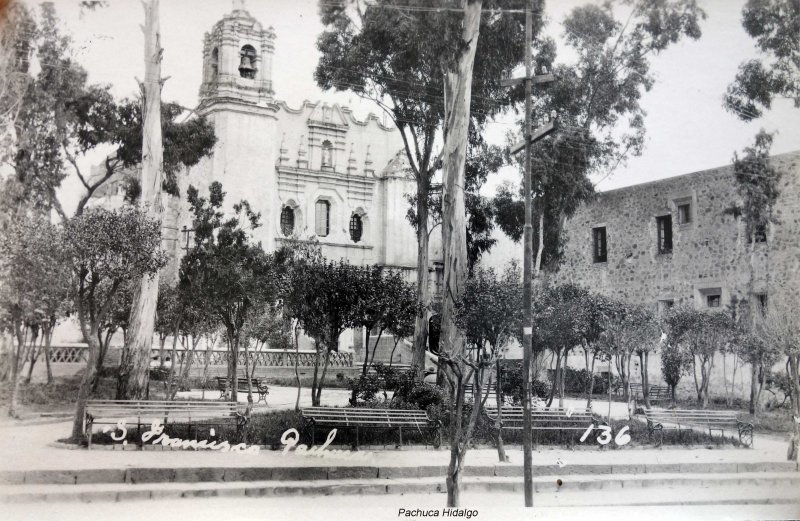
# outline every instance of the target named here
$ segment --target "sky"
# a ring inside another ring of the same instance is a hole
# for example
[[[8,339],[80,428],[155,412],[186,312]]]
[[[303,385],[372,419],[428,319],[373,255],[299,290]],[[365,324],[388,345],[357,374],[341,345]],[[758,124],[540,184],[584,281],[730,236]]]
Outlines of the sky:
[[[597,173],[594,177],[598,190],[607,190],[729,164],[734,152],[749,145],[760,128],[777,133],[772,152],[778,154],[800,149],[800,109],[794,109],[790,100],[776,100],[772,110],[755,122],[744,124],[722,108],[722,98],[740,63],[758,54],[754,42],[741,28],[741,8],[745,0],[697,0],[709,16],[701,25],[703,36],[697,41],[683,41],[650,60],[656,84],[641,100],[646,112],[647,139],[644,152],[613,171]],[[55,0],[56,9],[63,22],[63,27],[74,39],[75,58],[88,70],[90,82],[110,84],[116,97],[136,96],[138,89],[136,78],[143,78],[144,65],[142,25],[144,18],[140,0],[109,0],[109,7],[81,13],[78,0]],[[316,0],[245,0],[245,8],[266,26],[272,26],[276,33],[276,48],[273,60],[273,84],[277,97],[296,107],[305,99],[317,100],[322,98],[348,105],[361,117],[371,111],[380,115],[380,109],[348,93],[322,92],[315,84],[313,74],[319,55],[316,46],[317,37],[323,29],[319,19]],[[226,13],[243,0],[161,0],[161,30],[164,53],[161,75],[168,77],[163,90],[163,99],[178,102],[187,107],[195,108],[202,71],[202,36]],[[590,0],[547,0],[545,12],[550,21],[544,31],[557,39],[563,32],[561,21],[571,9]],[[490,142],[503,144],[506,131],[511,128],[515,117],[507,116],[489,125],[487,135]],[[505,181],[519,182],[519,174],[510,167],[490,178],[483,190],[484,195],[492,195],[498,184]],[[65,183],[64,194],[67,208],[78,201],[80,189],[74,179]],[[97,155],[88,159],[97,163],[101,157]]]

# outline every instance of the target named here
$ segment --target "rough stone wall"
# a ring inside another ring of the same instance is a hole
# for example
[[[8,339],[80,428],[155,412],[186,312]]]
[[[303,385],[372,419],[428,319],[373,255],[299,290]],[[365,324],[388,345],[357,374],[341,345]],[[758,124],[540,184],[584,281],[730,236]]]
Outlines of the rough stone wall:
[[[780,222],[769,226],[766,242],[756,243],[754,251],[750,252],[743,222],[724,211],[739,201],[732,165],[600,193],[593,202],[584,206],[565,225],[566,242],[563,265],[555,276],[556,282],[572,282],[617,299],[658,307],[658,301],[672,300],[676,304],[683,302],[701,309],[707,308],[706,294],[717,288],[721,291],[721,310],[734,299],[750,299],[752,294],[767,293],[770,305],[777,305],[787,292],[797,291],[800,277],[800,151],[772,157],[773,164],[784,170],[775,215]],[[658,254],[656,217],[671,214],[673,226],[673,248],[671,254]],[[593,263],[593,228],[606,226],[607,240],[607,262]],[[711,394],[723,395],[721,356],[717,359],[711,385]],[[687,202],[691,204],[691,223],[679,224],[677,206]],[[650,361],[651,380],[660,382],[660,357],[656,354]],[[749,375],[743,374],[742,391],[748,393]],[[691,374],[682,383],[693,385]]]

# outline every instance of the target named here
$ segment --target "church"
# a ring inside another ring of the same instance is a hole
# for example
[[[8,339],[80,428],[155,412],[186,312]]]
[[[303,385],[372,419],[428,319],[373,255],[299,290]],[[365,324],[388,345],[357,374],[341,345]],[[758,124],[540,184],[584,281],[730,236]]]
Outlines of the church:
[[[174,276],[193,225],[185,195],[190,184],[205,194],[213,181],[222,183],[227,211],[244,199],[261,215],[261,226],[253,230],[253,242],[260,242],[267,252],[276,250],[288,240],[316,240],[326,258],[333,260],[343,259],[355,265],[378,265],[401,271],[409,282],[416,281],[417,244],[415,231],[406,216],[409,206],[406,195],[415,194],[416,186],[407,164],[401,133],[373,113],[360,120],[347,106],[310,100],[295,108],[277,98],[272,83],[272,61],[276,46],[276,33],[239,7],[223,17],[203,36],[203,72],[197,112],[214,126],[217,142],[212,154],[179,176],[181,199],[170,197],[165,203],[163,228],[164,244],[172,260],[167,276]],[[436,294],[442,255],[440,234],[432,234],[430,245],[431,265],[427,274],[432,294]],[[121,205],[124,179],[120,176],[98,190],[96,204],[111,206]],[[346,331],[340,339],[341,349],[359,348],[363,334]],[[410,360],[409,345],[396,351],[402,362]]]

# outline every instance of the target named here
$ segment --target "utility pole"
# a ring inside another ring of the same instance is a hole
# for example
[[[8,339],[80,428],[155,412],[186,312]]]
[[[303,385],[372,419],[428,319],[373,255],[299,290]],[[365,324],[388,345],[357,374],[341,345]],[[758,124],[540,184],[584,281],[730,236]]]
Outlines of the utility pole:
[[[523,436],[524,462],[524,494],[526,507],[533,507],[532,444],[531,400],[531,370],[533,353],[532,336],[532,263],[533,256],[532,217],[532,193],[531,159],[533,143],[543,138],[555,129],[554,119],[536,130],[532,131],[532,85],[550,83],[555,79],[551,73],[534,76],[531,52],[532,40],[532,11],[531,4],[533,0],[529,0],[525,7],[525,77],[503,80],[500,85],[509,87],[525,82],[525,119],[522,143],[517,144],[510,148],[512,155],[525,149],[524,196],[525,215],[524,228],[523,298]]]
[[[140,204],[150,217],[161,223],[160,196],[163,174],[163,149],[161,119],[161,62],[163,50],[160,45],[159,0],[150,0],[143,4],[145,12],[144,39],[145,76],[141,86],[143,93],[143,130],[141,188]],[[159,287],[159,275],[142,277],[134,295],[130,318],[130,331],[125,348],[128,355],[122,368],[117,393],[117,399],[143,399],[148,393],[149,366]]]

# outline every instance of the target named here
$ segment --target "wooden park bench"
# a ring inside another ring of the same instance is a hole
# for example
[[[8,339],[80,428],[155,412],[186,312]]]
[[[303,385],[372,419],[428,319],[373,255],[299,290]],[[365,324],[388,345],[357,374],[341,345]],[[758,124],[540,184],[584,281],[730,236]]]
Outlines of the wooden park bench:
[[[484,404],[485,407],[494,406],[496,410],[497,398],[496,386],[493,383],[488,391],[488,398],[487,395],[487,390],[484,386],[481,391],[481,401],[486,396],[486,400]],[[474,397],[474,384],[464,384],[465,396],[468,400]],[[503,398],[504,405],[513,405],[513,397],[504,393]]]
[[[752,447],[753,441],[753,424],[740,421],[735,411],[713,410],[651,409],[643,411],[646,417],[649,438],[657,433],[658,440],[657,447],[663,443],[663,431],[669,429],[676,429],[680,432],[682,428],[691,430],[695,427],[707,428],[710,436],[714,430],[720,432],[723,438],[725,428],[734,428],[738,431],[739,441],[747,446]]]
[[[355,429],[355,441],[352,447],[357,448],[359,443],[359,430],[364,429],[397,429],[399,436],[398,448],[404,443],[402,433],[404,428],[422,432],[422,430],[433,431],[435,435],[433,445],[438,448],[441,444],[440,422],[431,420],[425,410],[384,409],[320,407],[309,407],[301,410],[307,428],[311,428],[311,444],[315,444],[315,431],[316,427],[331,429]]]
[[[165,426],[169,424],[187,424],[187,436],[191,436],[191,427],[195,425],[195,437],[197,434],[196,425],[219,425],[236,424],[238,435],[248,419],[246,415],[239,412],[239,404],[232,402],[179,401],[89,400],[86,405],[84,423],[88,439],[88,447],[91,448],[93,424],[117,425],[122,419],[125,425],[137,425],[137,441],[141,446],[141,425],[149,426],[156,420]]]
[[[648,399],[650,403],[657,403],[671,400],[671,395],[669,387],[660,385],[650,385],[648,391]],[[644,396],[643,391],[643,385],[640,383],[631,383],[630,386],[632,395],[636,401],[643,401]]]
[[[266,397],[269,393],[268,385],[260,378],[253,377],[250,380],[253,390],[257,392],[259,397],[256,403],[263,401],[265,405],[269,405],[267,403]],[[228,381],[228,377],[216,377],[218,387],[220,394],[219,400],[224,400],[229,399]],[[248,379],[243,377],[238,377],[238,392],[247,392],[248,388]]]
[[[561,408],[551,408],[549,409],[532,409],[531,414],[532,431],[559,431],[559,441],[563,431],[584,433],[589,426],[603,423],[595,417],[590,408],[575,409]],[[501,429],[518,430],[523,430],[523,407],[502,407]],[[498,408],[486,406],[485,413],[491,422],[495,422],[498,415]]]

